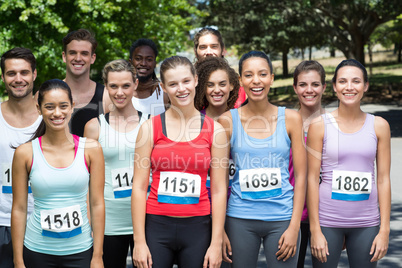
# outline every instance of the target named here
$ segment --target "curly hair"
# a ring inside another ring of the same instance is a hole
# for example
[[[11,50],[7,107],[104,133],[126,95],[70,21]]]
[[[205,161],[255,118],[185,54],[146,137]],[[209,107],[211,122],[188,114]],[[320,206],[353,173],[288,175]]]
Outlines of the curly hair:
[[[208,81],[212,73],[218,70],[222,70],[226,72],[228,76],[230,85],[233,86],[233,90],[230,92],[229,97],[227,101],[227,110],[232,109],[234,106],[237,99],[240,86],[239,78],[235,70],[230,67],[228,63],[224,58],[216,57],[208,57],[203,60],[198,62],[195,66],[197,71],[198,77],[198,84],[196,88],[195,103],[195,107],[199,110],[205,109],[209,104],[207,100],[206,95]]]

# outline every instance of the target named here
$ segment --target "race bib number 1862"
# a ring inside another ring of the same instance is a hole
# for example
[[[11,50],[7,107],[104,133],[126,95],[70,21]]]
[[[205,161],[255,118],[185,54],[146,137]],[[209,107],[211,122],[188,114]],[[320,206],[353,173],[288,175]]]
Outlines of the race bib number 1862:
[[[369,172],[342,171],[339,170],[334,170],[332,180],[332,199],[348,201],[357,201],[368,200],[372,189],[372,174]]]

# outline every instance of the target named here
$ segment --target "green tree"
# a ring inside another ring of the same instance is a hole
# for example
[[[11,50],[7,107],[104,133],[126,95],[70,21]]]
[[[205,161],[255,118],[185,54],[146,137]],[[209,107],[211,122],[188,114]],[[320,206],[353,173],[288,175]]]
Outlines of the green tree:
[[[324,40],[322,30],[316,26],[321,23],[317,18],[310,16],[306,11],[302,9],[302,2],[288,0],[280,1],[274,1],[256,0],[252,1],[244,0],[239,0],[231,1],[230,5],[224,0],[213,0],[209,2],[209,11],[210,15],[205,19],[207,24],[217,25],[223,34],[225,41],[228,45],[236,45],[240,54],[253,49],[262,50],[272,56],[281,53],[282,57],[283,71],[283,76],[288,76],[288,69],[287,56],[290,50],[297,47],[302,49],[316,45],[321,46]]]
[[[364,52],[365,45],[367,44],[371,35],[378,26],[386,22],[394,19],[402,13],[402,6],[399,0],[301,0],[307,8],[311,8],[313,16],[319,17],[329,36],[333,37],[332,42],[335,47],[341,51],[348,58],[354,58],[358,60],[363,64],[365,63]]]
[[[47,79],[56,78],[65,78],[65,67],[61,59],[62,47],[62,38],[70,31],[82,28],[88,29],[95,33],[98,42],[97,59],[92,68],[92,78],[100,81],[100,73],[105,63],[111,60],[119,58],[128,58],[129,47],[134,40],[143,37],[153,39],[158,45],[160,52],[159,60],[172,55],[186,47],[188,40],[188,31],[191,27],[193,16],[203,15],[196,7],[183,0],[78,0],[74,1],[68,0],[2,0],[0,7],[0,53],[17,46],[30,48],[33,52],[37,59],[38,78],[36,84],[40,84]]]

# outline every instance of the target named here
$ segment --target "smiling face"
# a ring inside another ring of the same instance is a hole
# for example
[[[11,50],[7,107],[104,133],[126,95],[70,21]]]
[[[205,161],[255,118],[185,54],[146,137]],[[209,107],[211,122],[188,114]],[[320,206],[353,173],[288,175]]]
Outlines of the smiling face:
[[[179,65],[174,68],[169,69],[165,71],[163,75],[163,79],[162,88],[164,92],[168,94],[171,104],[178,107],[183,106],[194,105],[195,88],[198,82],[197,77],[193,75],[191,71],[190,66],[184,65]]]
[[[130,104],[134,91],[137,87],[139,80],[133,81],[133,73],[126,71],[114,72],[112,71],[108,73],[108,81],[106,85],[106,89],[108,90],[109,96],[115,107],[119,109],[127,106],[127,104]]]
[[[223,56],[224,52],[224,51],[220,44],[217,36],[213,34],[207,34],[200,37],[198,46],[195,51],[196,56],[198,60],[199,60],[208,56],[221,57]]]
[[[357,67],[351,66],[344,66],[338,70],[336,81],[333,85],[334,91],[336,92],[337,96],[341,103],[345,105],[356,104],[360,104],[360,100],[362,99],[364,92],[368,91],[369,83],[364,82],[363,72]]]
[[[216,108],[224,106],[226,108],[230,92],[233,90],[233,86],[230,84],[229,77],[226,71],[222,70],[217,70],[212,72],[207,82],[206,89],[206,98],[208,102],[210,107],[214,107]]]
[[[46,126],[46,129],[59,130],[63,130],[68,128],[68,123],[71,117],[73,109],[72,103],[70,101],[67,91],[62,89],[52,89],[44,93],[42,101],[41,106],[37,105],[39,113],[43,116],[43,120]]]
[[[132,56],[132,60],[131,61],[133,65],[137,70],[137,75],[140,82],[144,82],[147,81],[152,78],[153,73],[156,66],[156,57],[154,52],[151,47],[147,46],[140,46],[135,49]]]
[[[312,71],[302,72],[297,76],[297,84],[293,86],[295,92],[298,96],[299,101],[302,106],[310,107],[312,108],[317,107],[321,107],[321,100],[323,92],[325,91],[326,85],[321,83],[321,76],[317,71],[313,70]]]
[[[66,64],[66,70],[68,74],[76,77],[84,75],[89,75],[90,65],[94,63],[96,58],[96,54],[92,52],[92,44],[87,41],[83,41],[73,40],[68,44],[66,48],[66,52],[63,51],[63,60]]]
[[[32,68],[30,63],[23,59],[9,59],[5,60],[5,65],[4,72],[2,75],[2,79],[5,85],[6,90],[10,98],[21,99],[31,95],[36,77],[37,73],[35,69],[32,73]]]
[[[242,62],[242,66],[241,79],[241,83],[247,95],[250,100],[257,100],[266,99],[269,92],[271,86],[274,80],[274,76],[271,72],[269,65],[266,59],[258,57],[251,57]]]

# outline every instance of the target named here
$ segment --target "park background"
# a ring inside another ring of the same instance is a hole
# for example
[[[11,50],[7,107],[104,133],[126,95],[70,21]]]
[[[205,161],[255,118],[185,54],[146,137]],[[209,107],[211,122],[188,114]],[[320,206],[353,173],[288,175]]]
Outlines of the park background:
[[[402,267],[402,183],[401,179],[402,136],[402,5],[400,0],[223,0],[107,0],[0,0],[0,54],[16,46],[30,48],[36,57],[38,74],[35,89],[48,79],[65,77],[65,65],[62,60],[62,38],[70,31],[85,28],[93,32],[98,42],[96,63],[91,67],[91,79],[101,82],[101,70],[108,61],[121,58],[128,59],[130,43],[139,38],[149,38],[155,41],[159,50],[158,61],[176,54],[185,55],[193,58],[193,36],[199,28],[207,25],[217,27],[222,34],[228,53],[225,57],[236,70],[239,57],[249,50],[263,50],[273,59],[275,82],[268,96],[272,102],[294,108],[298,100],[292,90],[292,71],[301,60],[308,59],[318,60],[325,68],[327,73],[327,88],[322,101],[328,109],[337,105],[330,81],[336,66],[345,58],[356,58],[369,69],[370,88],[363,98],[363,110],[387,118],[391,127],[392,162],[391,166],[392,202],[390,245],[387,256],[379,263],[379,267]],[[0,100],[6,98],[4,83],[0,83]],[[347,267],[346,257],[343,253],[339,267]],[[260,255],[258,267],[265,267],[264,257]],[[305,267],[311,267],[311,260],[308,254]]]
[[[68,32],[84,27],[94,33],[98,42],[97,59],[91,70],[91,79],[101,82],[101,70],[108,61],[120,58],[128,59],[130,44],[140,37],[153,39],[159,48],[158,62],[167,57],[180,53],[191,56],[193,49],[192,39],[198,28],[207,25],[217,27],[222,33],[228,52],[226,57],[236,70],[237,61],[242,54],[250,50],[262,50],[270,56],[274,64],[275,82],[270,93],[270,98],[274,103],[293,107],[297,101],[292,89],[292,73],[296,65],[303,59],[318,59],[326,69],[328,86],[324,98],[324,104],[329,103],[335,99],[330,83],[336,65],[344,58],[355,58],[367,66],[370,72],[370,90],[363,101],[368,102],[401,104],[400,95],[402,84],[402,6],[400,0],[237,0],[230,1],[222,0],[143,0],[48,0],[0,0],[0,54],[16,46],[26,47],[32,50],[37,59],[38,77],[36,81],[35,90],[48,79],[65,77],[65,65],[62,61],[62,39]],[[0,84],[0,98],[5,96],[4,84]]]

